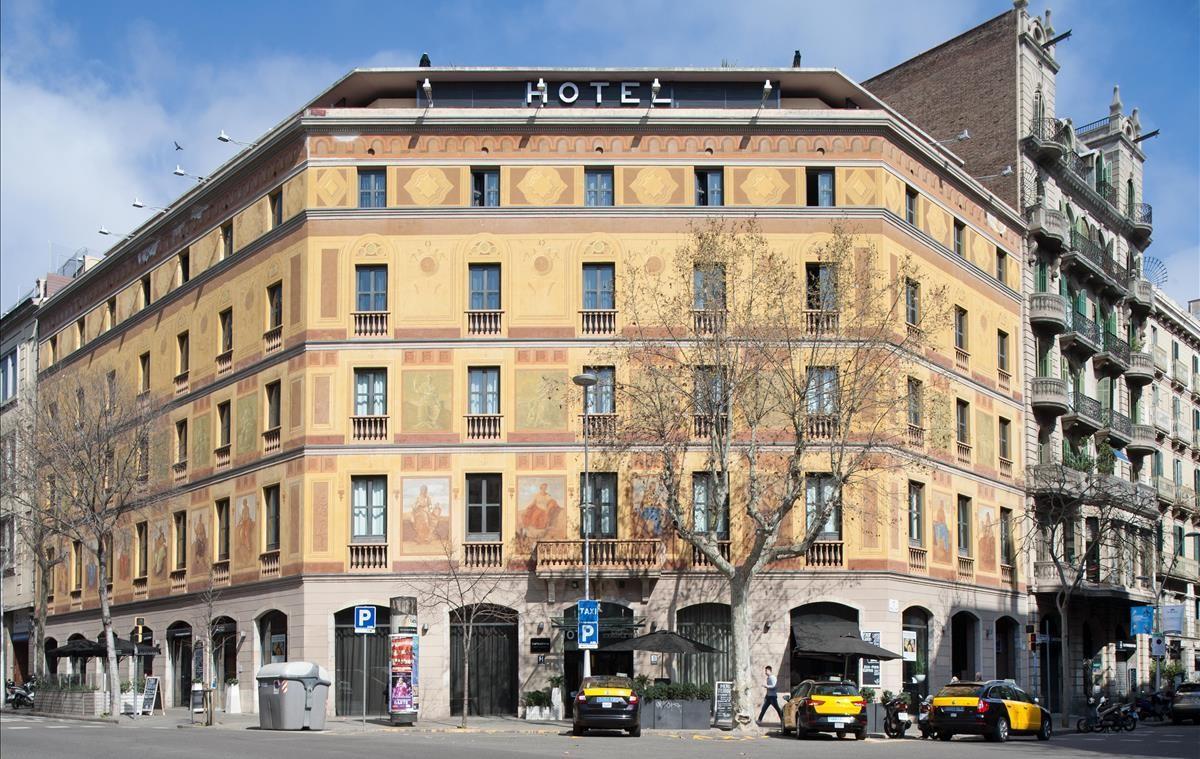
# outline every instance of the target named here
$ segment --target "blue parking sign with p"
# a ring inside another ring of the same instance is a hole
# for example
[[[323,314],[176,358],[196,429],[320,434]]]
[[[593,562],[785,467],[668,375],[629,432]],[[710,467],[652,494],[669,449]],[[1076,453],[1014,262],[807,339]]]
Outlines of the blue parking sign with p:
[[[577,634],[577,644],[579,649],[597,649],[599,634],[599,602],[595,600],[579,600],[577,608],[578,625]]]
[[[376,622],[376,606],[356,606],[354,609],[354,619],[355,633],[367,634],[371,634],[375,632]]]

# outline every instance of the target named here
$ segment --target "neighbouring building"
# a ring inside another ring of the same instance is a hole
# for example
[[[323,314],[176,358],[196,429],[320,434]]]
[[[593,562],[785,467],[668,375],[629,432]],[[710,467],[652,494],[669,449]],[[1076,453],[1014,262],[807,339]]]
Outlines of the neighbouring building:
[[[572,622],[583,579],[579,499],[582,452],[580,407],[562,407],[547,392],[594,362],[625,328],[617,297],[632,262],[668,272],[691,223],[711,215],[757,216],[763,235],[802,268],[840,220],[892,260],[907,256],[957,304],[955,327],[940,334],[911,381],[944,394],[953,434],[916,413],[898,454],[907,465],[880,475],[877,525],[831,523],[812,554],[764,574],[758,587],[756,660],[774,666],[786,684],[824,666],[791,653],[792,625],[815,611],[839,616],[908,658],[882,663],[879,687],[921,692],[956,675],[1027,678],[1020,647],[1028,600],[1015,531],[1025,508],[1021,432],[1027,421],[1023,335],[1024,219],[961,167],[961,161],[863,88],[834,70],[778,69],[551,70],[418,68],[353,71],[200,183],[40,308],[38,340],[42,383],[114,373],[162,409],[150,478],[173,489],[168,504],[132,518],[115,537],[115,627],[124,636],[141,616],[162,650],[147,667],[162,678],[167,707],[185,703],[196,647],[212,645],[195,626],[203,592],[215,586],[223,650],[211,681],[240,677],[243,705],[253,708],[253,673],[266,662],[308,659],[333,671],[332,711],[354,715],[385,710],[387,637],[354,634],[352,607],[373,604],[386,624],[390,597],[421,593],[444,575],[444,542],[466,569],[492,572],[501,581],[490,602],[516,613],[491,620],[473,657],[478,712],[516,714],[520,694],[562,674],[569,690],[581,671]],[[652,517],[653,507],[620,461],[594,476],[603,484],[593,566],[603,642],[658,628],[673,628],[720,646],[729,633],[728,599],[711,568]],[[419,611],[421,710],[429,716],[453,712],[463,660],[454,608]],[[56,575],[48,633],[57,643],[99,632],[93,573],[82,554]],[[648,654],[598,654],[596,672],[658,673]],[[728,659],[717,655],[689,676],[709,680],[728,676]],[[360,682],[365,647],[372,680],[364,694]],[[594,414],[621,412],[602,394]]]
[[[1195,349],[1195,328],[1178,307],[1166,305],[1144,272],[1153,219],[1143,188],[1144,135],[1137,108],[1127,113],[1116,86],[1106,116],[1080,124],[1056,111],[1057,35],[1049,15],[1029,15],[1026,0],[1015,0],[1012,9],[864,83],[867,88],[937,138],[951,140],[967,169],[1025,215],[1028,225],[1022,267],[1026,439],[1031,513],[1058,495],[1052,484],[1091,470],[1105,498],[1115,495],[1130,503],[1121,548],[1104,548],[1072,601],[1069,656],[1077,698],[1090,686],[1121,694],[1149,683],[1149,636],[1130,634],[1130,606],[1152,604],[1158,587],[1172,595],[1193,599],[1199,543],[1189,549],[1171,540],[1196,528],[1194,489],[1196,442],[1186,431],[1195,411],[1189,378]],[[1058,708],[1062,647],[1054,596],[1060,580],[1042,545],[1030,554],[1031,633],[1038,633],[1032,676],[1044,702]],[[1079,546],[1106,539],[1094,534],[1093,519],[1084,513],[1070,532]],[[1181,560],[1152,568],[1152,556],[1165,550]],[[1190,630],[1200,609],[1189,601]],[[1165,426],[1155,435],[1153,419],[1174,422]]]

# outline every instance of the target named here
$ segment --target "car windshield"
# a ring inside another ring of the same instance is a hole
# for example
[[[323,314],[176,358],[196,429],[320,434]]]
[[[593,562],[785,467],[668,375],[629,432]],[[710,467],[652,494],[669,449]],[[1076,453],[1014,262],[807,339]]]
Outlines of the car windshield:
[[[1200,683],[1183,683],[1177,689],[1177,693],[1191,693],[1200,692]]]
[[[581,685],[581,689],[598,688],[633,689],[634,683],[630,678],[613,676],[599,676],[585,679]]]
[[[841,696],[858,696],[858,690],[855,685],[847,683],[820,683],[813,686],[812,695]]]
[[[955,684],[946,686],[939,691],[937,697],[976,697],[980,695],[981,686],[977,684]]]

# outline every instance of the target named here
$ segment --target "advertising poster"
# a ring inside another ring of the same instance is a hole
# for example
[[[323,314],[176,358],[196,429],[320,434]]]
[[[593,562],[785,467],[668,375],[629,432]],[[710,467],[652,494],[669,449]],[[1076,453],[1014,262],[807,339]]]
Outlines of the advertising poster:
[[[417,693],[418,682],[417,669],[417,657],[418,637],[412,633],[399,633],[390,635],[390,671],[389,712],[394,713],[417,712]]]
[[[917,631],[913,630],[902,630],[902,640],[903,644],[902,651],[904,661],[916,661],[917,657]]]
[[[876,686],[880,684],[880,660],[867,658],[862,660],[862,677],[861,684],[865,686]],[[863,641],[879,646],[881,639],[881,635],[879,631],[859,631]]]
[[[1151,634],[1153,631],[1153,619],[1154,611],[1152,606],[1135,606],[1130,609],[1131,622],[1130,620],[1130,631],[1132,635],[1145,634]]]
[[[270,638],[270,652],[271,663],[279,663],[287,661],[287,634],[272,634]]]
[[[1161,607],[1161,632],[1166,633],[1181,634],[1184,627],[1184,605],[1168,605]]]

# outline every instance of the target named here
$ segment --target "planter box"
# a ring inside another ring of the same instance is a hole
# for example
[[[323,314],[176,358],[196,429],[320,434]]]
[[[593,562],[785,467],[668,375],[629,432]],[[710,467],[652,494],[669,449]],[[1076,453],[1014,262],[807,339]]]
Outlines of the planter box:
[[[241,714],[240,695],[240,685],[236,684],[226,685],[224,708],[225,713],[230,714]]]
[[[38,690],[36,697],[36,710],[43,713],[76,717],[99,717],[108,709],[107,693],[99,691],[78,691]]]
[[[656,700],[644,702],[641,713],[641,727],[651,729],[707,729],[711,727],[712,720],[710,700]]]
[[[525,706],[525,719],[533,721],[546,721],[552,719],[552,708],[547,706]]]

